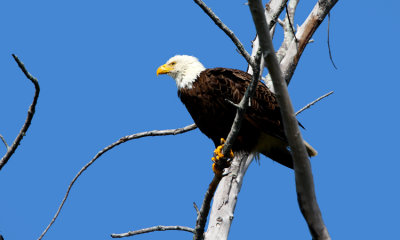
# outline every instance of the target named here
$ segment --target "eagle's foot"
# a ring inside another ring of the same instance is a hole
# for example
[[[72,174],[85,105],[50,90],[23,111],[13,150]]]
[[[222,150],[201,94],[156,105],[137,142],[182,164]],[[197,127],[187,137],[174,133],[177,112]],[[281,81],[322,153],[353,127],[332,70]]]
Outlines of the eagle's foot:
[[[212,158],[213,163],[212,167],[213,171],[216,175],[222,175],[224,168],[226,168],[230,166],[230,161],[226,158],[222,152],[223,146],[224,148],[225,139],[223,138],[221,138],[221,145],[218,146],[214,151],[214,155]],[[231,150],[230,150],[228,158],[230,159],[234,157],[233,151]]]

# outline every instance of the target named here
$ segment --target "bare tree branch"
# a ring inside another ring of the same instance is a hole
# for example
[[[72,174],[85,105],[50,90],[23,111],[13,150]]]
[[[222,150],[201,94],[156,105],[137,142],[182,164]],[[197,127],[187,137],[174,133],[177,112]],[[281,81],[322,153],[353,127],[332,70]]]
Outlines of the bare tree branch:
[[[119,238],[132,236],[146,233],[158,231],[175,230],[184,231],[193,233],[196,231],[193,229],[188,227],[182,226],[163,226],[159,225],[161,226],[156,226],[139,230],[127,232],[128,233],[116,234],[111,234],[111,237],[114,238]]]
[[[57,218],[59,214],[69,195],[69,193],[73,185],[81,174],[101,156],[108,151],[121,144],[128,141],[144,137],[153,136],[158,136],[175,135],[187,132],[195,129],[198,127],[194,124],[185,127],[176,129],[160,130],[156,130],[138,133],[126,136],[121,138],[117,141],[106,147],[97,153],[92,160],[85,165],[77,174],[73,179],[69,185],[65,195],[56,213],[53,218],[49,224],[40,236],[38,240],[42,239]]]
[[[298,111],[297,111],[295,115],[297,116],[299,114],[305,110],[309,108],[316,103],[325,98],[334,93],[334,91],[331,91],[327,93],[320,97],[308,104]]]
[[[7,151],[6,153],[0,161],[0,171],[14,153],[31,124],[35,111],[35,109],[39,95],[40,89],[40,87],[37,79],[30,74],[26,69],[24,65],[19,59],[16,55],[12,54],[13,57],[16,62],[21,70],[30,81],[34,84],[35,88],[35,92],[34,97],[32,103],[29,108],[26,120],[19,133],[10,147],[7,147]],[[2,138],[3,142],[7,145],[4,139]]]
[[[201,0],[194,0],[195,3],[199,5],[202,10],[208,15],[221,30],[223,30],[236,46],[239,51],[241,54],[246,60],[250,65],[253,65],[253,61],[250,56],[248,52],[245,49],[243,45],[240,41],[228,27],[224,24],[208,6]]]
[[[310,163],[298,125],[290,99],[287,88],[287,84],[283,78],[280,66],[276,57],[269,31],[268,25],[265,19],[264,11],[260,0],[249,0],[249,5],[260,41],[261,46],[267,67],[271,75],[275,90],[277,99],[281,109],[281,113],[286,134],[290,147],[294,163],[297,195],[300,208],[308,224],[313,239],[331,239],[327,230],[324,224],[320,210],[316,200],[312,173]]]

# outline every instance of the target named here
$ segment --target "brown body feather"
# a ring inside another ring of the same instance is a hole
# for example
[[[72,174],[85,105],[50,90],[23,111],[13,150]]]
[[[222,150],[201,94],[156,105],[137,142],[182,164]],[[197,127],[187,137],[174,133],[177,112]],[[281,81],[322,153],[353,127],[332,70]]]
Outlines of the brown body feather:
[[[186,107],[199,129],[214,142],[215,146],[220,145],[220,138],[226,138],[232,125],[236,112],[236,108],[226,101],[227,99],[235,103],[239,103],[245,91],[251,80],[252,76],[245,72],[236,69],[218,68],[208,69],[201,72],[191,88],[183,88],[178,91],[178,95]],[[233,151],[259,152],[288,167],[293,168],[292,156],[288,150],[288,145],[284,131],[279,107],[274,94],[263,83],[259,82],[256,91],[250,100],[251,104],[247,110],[240,130],[239,135],[233,145]],[[312,148],[308,149],[311,155],[313,155]]]

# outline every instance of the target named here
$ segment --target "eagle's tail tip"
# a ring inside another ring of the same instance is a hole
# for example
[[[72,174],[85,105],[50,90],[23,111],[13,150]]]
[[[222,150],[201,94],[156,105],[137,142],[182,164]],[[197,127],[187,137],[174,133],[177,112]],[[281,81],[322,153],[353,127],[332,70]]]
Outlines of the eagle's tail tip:
[[[304,142],[305,147],[306,145],[306,149],[307,151],[309,156],[312,157],[317,156],[318,152],[308,143],[305,141]]]

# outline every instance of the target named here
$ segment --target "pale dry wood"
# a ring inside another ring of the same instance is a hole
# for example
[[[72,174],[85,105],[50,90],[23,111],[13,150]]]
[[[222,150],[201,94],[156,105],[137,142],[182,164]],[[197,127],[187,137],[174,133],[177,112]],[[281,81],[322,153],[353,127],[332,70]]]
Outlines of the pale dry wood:
[[[308,156],[298,125],[287,89],[287,84],[283,77],[281,69],[273,47],[272,40],[269,33],[268,25],[265,19],[263,8],[260,0],[249,0],[249,6],[257,32],[260,38],[260,45],[263,51],[263,55],[274,85],[277,99],[280,106],[283,123],[293,158],[297,193],[299,205],[301,211],[308,224],[313,239],[331,239],[325,225],[316,199],[313,178],[310,163]]]
[[[208,228],[205,234],[205,240],[220,240],[227,239],[234,216],[235,206],[236,208],[237,198],[242,186],[244,176],[255,155],[251,154],[242,153],[236,155],[232,161],[228,171],[228,175],[222,179],[215,194],[212,206],[212,210],[210,214]]]
[[[337,2],[339,0],[321,0],[316,3],[313,9],[304,22],[301,26],[297,28],[296,37],[298,39],[298,43],[293,39],[289,45],[285,55],[280,63],[280,67],[283,73],[283,76],[286,82],[289,83],[294,73],[295,69],[304,50],[306,46],[310,41],[312,36],[329,12]]]
[[[20,144],[21,141],[25,135],[31,124],[31,122],[35,113],[36,106],[40,91],[40,87],[37,79],[30,74],[27,70],[24,65],[19,59],[16,55],[12,54],[13,57],[16,62],[21,70],[28,79],[33,83],[35,88],[35,92],[33,100],[28,110],[27,116],[25,122],[16,138],[15,139],[11,146],[7,145],[4,138],[2,138],[2,139],[4,143],[7,147],[7,151],[0,161],[0,170],[2,169],[14,153]]]
[[[160,130],[156,130],[138,133],[126,136],[121,138],[117,141],[106,147],[97,153],[92,160],[87,163],[76,175],[71,182],[68,187],[64,197],[56,213],[53,218],[49,224],[37,240],[41,240],[56,220],[62,209],[69,195],[69,193],[74,184],[82,173],[86,170],[101,156],[108,151],[121,144],[128,141],[141,138],[151,136],[158,136],[175,135],[187,132],[196,129],[197,127],[194,123],[185,127],[176,129]]]
[[[280,47],[277,52],[277,56],[278,62],[282,62],[281,61],[285,55],[288,48],[291,42],[295,37],[295,30],[293,26],[294,20],[295,11],[299,1],[297,0],[290,0],[286,8],[286,14],[284,20],[280,22],[280,24],[283,28],[284,38]],[[267,77],[269,78],[269,74]]]

